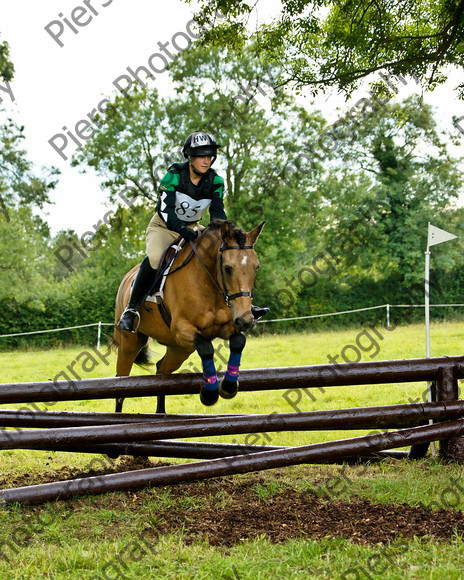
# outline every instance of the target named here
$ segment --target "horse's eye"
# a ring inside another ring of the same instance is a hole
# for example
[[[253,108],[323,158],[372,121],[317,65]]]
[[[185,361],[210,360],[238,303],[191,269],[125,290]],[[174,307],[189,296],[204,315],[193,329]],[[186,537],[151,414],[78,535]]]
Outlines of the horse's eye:
[[[225,273],[230,275],[230,273],[231,275],[233,270],[232,266],[228,265],[227,264],[224,268]]]

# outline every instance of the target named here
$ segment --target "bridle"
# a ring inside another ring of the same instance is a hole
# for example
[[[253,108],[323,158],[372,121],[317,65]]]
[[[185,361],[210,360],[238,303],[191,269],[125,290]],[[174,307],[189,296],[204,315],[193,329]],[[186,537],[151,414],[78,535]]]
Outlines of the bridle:
[[[224,277],[223,264],[223,252],[227,250],[244,250],[253,249],[253,246],[251,245],[241,247],[239,246],[227,246],[221,245],[219,252],[219,268],[221,277],[222,287],[222,292],[225,302],[229,308],[229,302],[240,297],[252,297],[252,292],[238,292],[230,295],[227,291]]]
[[[216,281],[204,263],[197,249],[196,245],[192,242],[190,242],[193,251],[202,266],[207,273],[219,293],[221,293],[227,306],[230,307],[230,302],[240,297],[252,297],[252,292],[245,291],[232,294],[228,294],[224,276],[223,261],[223,252],[229,250],[246,250],[253,249],[253,245],[239,246],[226,246],[222,245],[219,249],[219,265],[222,287]]]

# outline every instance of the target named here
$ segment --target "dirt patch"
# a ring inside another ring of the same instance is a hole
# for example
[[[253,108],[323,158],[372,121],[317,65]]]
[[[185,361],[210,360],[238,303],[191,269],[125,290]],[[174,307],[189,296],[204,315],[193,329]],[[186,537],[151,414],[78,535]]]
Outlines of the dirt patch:
[[[160,532],[167,533],[183,530],[184,541],[189,542],[206,538],[211,545],[230,546],[263,535],[275,544],[294,538],[308,538],[315,539],[341,537],[364,544],[390,543],[400,538],[427,537],[449,542],[457,534],[464,535],[464,513],[451,510],[432,510],[422,507],[415,507],[404,504],[398,505],[373,504],[365,500],[351,501],[324,501],[310,493],[287,489],[266,500],[258,498],[253,485],[239,486],[229,483],[221,491],[231,494],[229,506],[221,508],[175,509],[160,513]],[[210,483],[202,486],[202,494],[215,494]],[[189,486],[190,495],[194,490]]]
[[[261,536],[274,543],[284,542],[294,538],[316,539],[342,537],[354,542],[365,544],[390,543],[401,538],[431,538],[438,541],[450,541],[464,534],[464,513],[456,510],[433,510],[423,507],[404,504],[375,504],[363,499],[329,501],[308,490],[294,489],[278,480],[278,472],[266,474],[253,474],[214,479],[201,482],[159,487],[132,492],[111,493],[93,498],[93,509],[107,509],[133,512],[139,515],[144,511],[153,524],[144,529],[142,533],[155,537],[160,534],[180,533],[186,544],[205,539],[212,545],[228,547]],[[0,488],[11,487],[153,467],[166,464],[143,458],[123,458],[107,469],[93,469],[83,472],[73,468],[67,468],[33,477],[26,474],[16,478],[0,478]],[[69,510],[89,509],[90,499],[83,497],[74,500],[66,500]]]

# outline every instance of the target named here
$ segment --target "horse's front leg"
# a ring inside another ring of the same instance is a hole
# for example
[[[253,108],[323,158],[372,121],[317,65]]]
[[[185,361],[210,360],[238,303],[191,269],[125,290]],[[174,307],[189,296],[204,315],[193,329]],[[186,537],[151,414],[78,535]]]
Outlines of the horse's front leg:
[[[230,354],[226,372],[219,386],[219,392],[220,396],[226,399],[232,399],[237,393],[239,384],[238,379],[242,352],[246,343],[246,336],[239,332],[235,332],[229,339]]]
[[[203,337],[199,334],[195,334],[194,341],[194,345],[202,361],[203,375],[203,382],[200,391],[200,399],[203,404],[207,406],[210,406],[216,403],[219,397],[219,387],[216,370],[214,362],[214,348],[211,341]]]

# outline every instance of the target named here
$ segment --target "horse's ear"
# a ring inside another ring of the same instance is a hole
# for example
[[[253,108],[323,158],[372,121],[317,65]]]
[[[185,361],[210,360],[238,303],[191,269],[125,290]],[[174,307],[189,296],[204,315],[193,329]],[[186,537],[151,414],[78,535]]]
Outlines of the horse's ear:
[[[265,221],[263,221],[263,222],[247,233],[247,244],[252,245],[254,245],[260,234],[263,227],[264,227]]]

